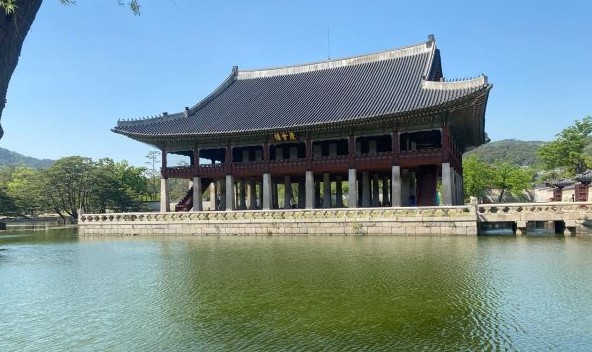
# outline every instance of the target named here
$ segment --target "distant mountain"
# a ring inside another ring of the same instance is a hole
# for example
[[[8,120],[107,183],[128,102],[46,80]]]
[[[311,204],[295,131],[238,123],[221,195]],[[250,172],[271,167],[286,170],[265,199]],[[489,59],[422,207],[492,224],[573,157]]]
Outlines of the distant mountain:
[[[475,155],[488,163],[493,163],[497,161],[502,162],[506,162],[514,165],[523,166],[534,166],[538,163],[536,152],[539,146],[545,143],[541,141],[525,141],[510,139],[490,142],[464,154],[464,157]]]
[[[47,159],[39,159],[22,155],[22,154],[17,153],[0,147],[0,167],[9,166],[16,166],[23,165],[34,168],[42,168],[51,166],[55,161]]]

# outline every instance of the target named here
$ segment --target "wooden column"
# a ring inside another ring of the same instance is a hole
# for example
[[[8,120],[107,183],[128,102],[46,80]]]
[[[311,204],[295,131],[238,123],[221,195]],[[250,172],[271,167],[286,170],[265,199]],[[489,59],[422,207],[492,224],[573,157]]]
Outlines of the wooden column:
[[[348,163],[349,169],[355,169],[355,154],[356,150],[355,137],[353,134],[348,137]]]

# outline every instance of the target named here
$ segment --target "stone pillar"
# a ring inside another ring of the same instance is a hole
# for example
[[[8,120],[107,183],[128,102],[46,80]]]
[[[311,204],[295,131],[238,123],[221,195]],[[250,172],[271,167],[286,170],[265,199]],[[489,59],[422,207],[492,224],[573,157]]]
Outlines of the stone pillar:
[[[203,209],[202,199],[201,194],[202,196],[202,190],[201,177],[193,177],[193,211],[202,211]]]
[[[169,190],[168,183],[168,179],[166,178],[161,178],[160,207],[160,211],[163,212],[169,212],[170,210]]]
[[[243,179],[244,180],[239,180],[238,187],[239,185],[239,203],[238,208],[241,210],[245,210],[246,208],[246,189],[245,180]]]
[[[461,170],[459,179],[460,197],[460,204],[464,204],[464,181],[462,176],[462,172]]]
[[[257,196],[256,191],[256,185],[255,180],[251,178],[250,180],[249,178],[249,209],[252,210],[256,209],[257,205],[257,199],[256,201]]]
[[[291,180],[290,175],[285,175],[284,178],[284,209],[291,209],[292,191]]]
[[[303,209],[305,208],[306,204],[306,197],[305,186],[305,182],[301,180],[301,181],[298,182],[298,208]]]
[[[271,174],[267,173],[263,173],[263,182],[262,184],[263,188],[261,193],[263,198],[262,201],[262,207],[265,211],[271,209],[272,201],[272,187]]]
[[[452,205],[452,177],[451,173],[452,171],[450,163],[442,163],[442,192],[441,199],[442,197],[441,204],[447,206]]]
[[[330,174],[328,173],[324,173],[323,176],[323,208],[330,208],[332,207],[331,200],[331,189]]]
[[[226,190],[225,194],[226,202],[225,201],[226,206],[225,210],[229,211],[234,210],[235,210],[235,198],[234,179],[233,175],[226,175],[226,185],[225,190]]]
[[[451,199],[451,205],[456,205],[457,203],[457,189],[456,176],[456,172],[453,167],[452,169],[451,167],[451,194],[452,192]]]
[[[258,199],[256,206],[256,209],[262,209],[263,205],[263,184],[262,180],[256,182],[256,186],[258,189],[257,197]]]
[[[219,192],[219,203],[218,210],[225,210],[226,208],[226,187],[225,180],[220,179],[222,180],[219,180],[219,188],[218,186]]]
[[[356,169],[351,169],[351,167],[348,171],[348,208],[356,208],[357,206],[357,178]]]
[[[271,182],[272,188],[272,208],[275,209],[279,209],[278,189],[278,184],[272,180],[272,184]]]
[[[389,194],[389,180],[388,176],[384,175],[382,181],[382,206],[388,206],[390,205]]]
[[[363,171],[362,174],[362,207],[370,207],[370,182],[369,171]]]
[[[314,176],[312,171],[306,171],[305,176],[305,208],[308,209],[313,209],[315,205],[315,193]]]
[[[516,229],[515,234],[519,236],[522,235],[526,235],[527,233],[527,222],[525,221],[517,221],[516,224]]]
[[[212,180],[209,186],[210,209],[211,210],[217,210],[218,203],[217,199],[216,188],[216,180]]]
[[[314,207],[316,208],[320,208],[321,207],[322,197],[321,190],[320,188],[321,182],[316,182],[315,180],[314,185],[315,203]]]
[[[401,171],[399,165],[392,165],[391,192],[391,199],[393,207],[398,207],[402,206],[402,188]]]
[[[371,202],[373,207],[377,207],[380,205],[379,198],[379,193],[380,195],[379,188],[379,175],[376,173],[373,174],[372,185],[372,202]]]
[[[335,206],[338,207],[343,207],[343,200],[342,181],[342,177],[340,176],[336,176],[336,197]]]

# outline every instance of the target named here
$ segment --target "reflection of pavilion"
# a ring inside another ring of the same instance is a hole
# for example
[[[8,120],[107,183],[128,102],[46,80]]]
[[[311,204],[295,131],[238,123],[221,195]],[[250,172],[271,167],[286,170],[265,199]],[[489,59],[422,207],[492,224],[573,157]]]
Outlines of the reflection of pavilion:
[[[427,41],[418,45],[367,55],[296,66],[240,72],[236,66],[221,86],[196,105],[182,112],[136,121],[119,121],[113,131],[162,149],[161,210],[168,210],[168,177],[192,179],[194,186],[176,208],[183,210],[202,210],[202,202],[194,202],[210,184],[211,195],[220,209],[254,209],[336,207],[406,206],[413,197],[419,206],[434,205],[440,184],[443,205],[462,204],[462,152],[485,142],[484,117],[490,86],[485,75],[469,80],[444,81],[440,58],[433,35]],[[191,165],[184,167],[167,167],[167,152],[190,157]],[[284,188],[284,199],[278,199],[278,185]],[[202,164],[203,159],[210,160],[211,164]]]

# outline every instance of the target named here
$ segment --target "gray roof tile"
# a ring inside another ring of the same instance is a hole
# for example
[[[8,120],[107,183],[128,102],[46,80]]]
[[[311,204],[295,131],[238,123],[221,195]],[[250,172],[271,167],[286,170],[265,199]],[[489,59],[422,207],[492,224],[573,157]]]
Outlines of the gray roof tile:
[[[491,87],[485,76],[453,82],[439,82],[441,71],[440,54],[431,40],[426,43],[369,55],[304,65],[265,70],[243,71],[235,69],[219,88],[188,111],[154,118],[134,121],[119,121],[113,131],[133,138],[167,136],[194,136],[304,127],[405,113],[445,105],[458,100],[488,91]]]

